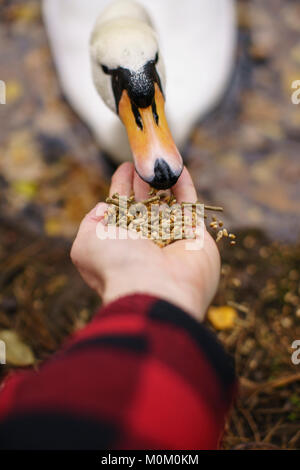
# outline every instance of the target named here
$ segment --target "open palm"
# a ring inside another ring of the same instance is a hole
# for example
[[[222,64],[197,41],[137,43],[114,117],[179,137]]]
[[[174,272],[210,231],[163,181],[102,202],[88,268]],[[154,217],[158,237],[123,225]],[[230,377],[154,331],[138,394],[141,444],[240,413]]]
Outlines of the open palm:
[[[215,242],[205,229],[203,248],[196,250],[187,250],[187,240],[179,240],[163,248],[159,248],[151,240],[141,239],[134,240],[130,238],[124,239],[99,239],[96,234],[97,230],[97,224],[101,223],[107,208],[106,204],[100,203],[83,220],[72,249],[71,255],[73,260],[86,282],[99,293],[105,303],[124,295],[139,292],[151,294],[169,300],[202,320],[206,310],[217,288],[220,270],[220,258]],[[128,196],[134,191],[136,200],[147,199],[149,192],[149,186],[137,176],[132,164],[128,162],[120,166],[113,176],[110,191],[110,195],[117,192],[121,195]],[[178,202],[186,201],[196,202],[197,196],[194,185],[188,171],[185,169],[172,191]],[[198,243],[195,239],[188,243]]]

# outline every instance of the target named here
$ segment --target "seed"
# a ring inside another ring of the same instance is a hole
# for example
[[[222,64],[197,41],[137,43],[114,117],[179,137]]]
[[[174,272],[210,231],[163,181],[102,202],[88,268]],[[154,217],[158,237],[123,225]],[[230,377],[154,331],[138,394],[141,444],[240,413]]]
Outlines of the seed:
[[[119,202],[111,198],[107,198],[106,201],[107,204],[111,204],[115,206],[119,207]]]
[[[153,231],[151,226],[150,238],[155,239],[156,239],[160,236],[159,235],[158,231],[154,230]]]
[[[133,220],[133,224],[136,225],[140,224],[141,225],[146,223],[147,221],[147,220],[141,217],[142,218],[138,218]]]
[[[149,192],[150,197],[151,196],[157,193],[157,190],[155,188],[151,188]]]
[[[206,205],[203,207],[207,210],[215,211],[218,212],[218,211],[223,212],[223,208],[218,206],[212,206]]]
[[[140,204],[146,205],[151,203],[156,202],[160,200],[160,196],[154,196],[150,198],[143,201],[142,200]]]
[[[220,230],[217,235],[216,242],[218,243],[223,237],[223,230]]]
[[[140,202],[136,202],[134,194],[131,194],[129,198],[121,196],[116,192],[105,200],[109,206],[104,218],[108,223],[133,230],[140,234],[145,238],[153,240],[157,246],[162,247],[169,245],[179,239],[190,239],[195,238],[195,232],[199,216],[207,220],[207,215],[202,210],[199,214],[199,205],[191,202],[183,202],[179,204],[173,194],[170,195],[165,192],[159,194],[153,187],[149,193],[150,197]],[[224,228],[217,232],[216,241],[218,242],[224,237],[229,237],[232,245],[235,244],[234,238],[236,238],[234,234],[228,235],[228,230]],[[223,222],[212,215],[210,225],[213,231],[223,227]],[[218,211],[222,211],[223,207],[213,206],[204,206],[205,210]],[[187,214],[185,214],[186,206],[191,206]],[[176,203],[177,207],[175,212],[173,207]],[[197,201],[198,204],[203,204]]]
[[[108,215],[115,215],[116,211],[115,211],[114,207],[110,206],[111,207],[108,207],[107,211]]]

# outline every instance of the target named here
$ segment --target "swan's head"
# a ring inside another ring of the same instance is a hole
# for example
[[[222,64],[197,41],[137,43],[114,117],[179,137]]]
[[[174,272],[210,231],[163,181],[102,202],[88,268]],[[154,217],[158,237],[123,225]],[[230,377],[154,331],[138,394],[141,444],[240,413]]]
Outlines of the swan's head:
[[[164,110],[164,95],[165,77],[163,60],[159,52],[156,36],[149,24],[136,18],[121,18],[108,21],[98,21],[92,36],[90,45],[93,76],[96,88],[106,104],[119,116],[126,128],[133,155],[136,170],[142,179],[157,189],[167,189],[174,185],[181,174],[183,163],[170,132]]]

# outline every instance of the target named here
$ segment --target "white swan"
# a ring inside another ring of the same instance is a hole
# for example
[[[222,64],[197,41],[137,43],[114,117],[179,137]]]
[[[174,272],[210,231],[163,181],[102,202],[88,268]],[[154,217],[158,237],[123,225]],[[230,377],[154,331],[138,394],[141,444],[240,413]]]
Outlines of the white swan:
[[[73,107],[93,131],[101,147],[118,162],[131,158],[125,129],[120,120],[125,124],[137,170],[141,177],[155,187],[164,188],[172,186],[181,173],[182,161],[176,146],[182,146],[196,120],[212,108],[224,92],[232,69],[236,38],[234,0],[142,0],[138,3],[130,0],[119,0],[115,2],[108,0],[43,0],[44,17],[56,65],[64,92]],[[167,97],[167,115],[176,145],[172,139],[164,113],[164,97]],[[165,69],[168,83],[165,89]],[[98,98],[97,91],[102,97],[105,104]],[[92,72],[90,64],[90,55],[92,59]]]

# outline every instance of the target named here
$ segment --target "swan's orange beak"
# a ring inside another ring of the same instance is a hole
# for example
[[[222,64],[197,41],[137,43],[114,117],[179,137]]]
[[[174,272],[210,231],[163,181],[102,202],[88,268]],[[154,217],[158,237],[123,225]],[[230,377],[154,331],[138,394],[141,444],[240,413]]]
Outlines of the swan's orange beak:
[[[119,104],[119,115],[126,128],[133,155],[136,170],[140,177],[154,188],[161,189],[167,189],[173,186],[179,178],[183,168],[183,163],[182,158],[173,140],[166,118],[164,109],[165,105],[165,101],[159,86],[155,82],[155,93],[152,105],[146,108],[138,108],[131,101],[126,90],[123,91]]]

